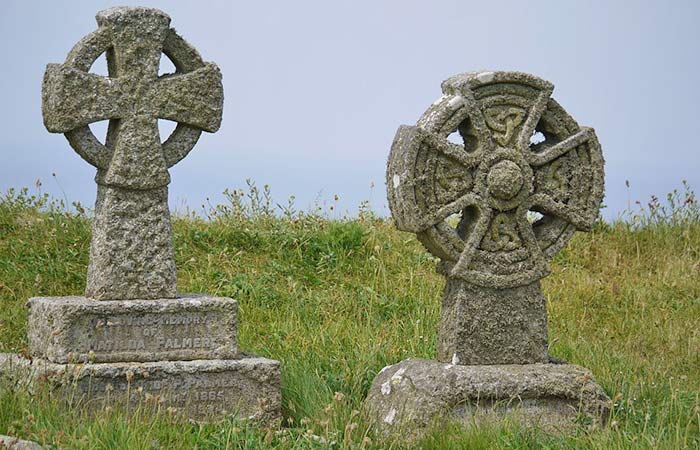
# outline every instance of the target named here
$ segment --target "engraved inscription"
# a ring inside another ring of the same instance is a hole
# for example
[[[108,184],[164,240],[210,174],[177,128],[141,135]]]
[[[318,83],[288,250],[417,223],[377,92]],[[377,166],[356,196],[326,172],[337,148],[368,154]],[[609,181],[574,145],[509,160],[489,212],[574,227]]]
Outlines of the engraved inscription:
[[[194,377],[186,380],[181,378],[157,379],[140,379],[129,382],[126,378],[113,381],[105,385],[105,391],[121,394],[129,393],[129,399],[133,402],[137,402],[145,395],[173,406],[190,406],[194,403],[223,402],[226,398],[226,393],[241,386],[240,382],[235,379],[228,379],[224,377],[204,376],[206,377]]]
[[[131,351],[148,349],[152,351],[157,350],[206,349],[217,345],[217,337],[209,335],[209,325],[218,323],[215,313],[160,313],[137,316],[129,315],[117,315],[92,319],[94,331],[94,337],[88,343],[89,350],[98,352],[107,351]]]
[[[56,363],[101,362],[142,362],[166,360],[175,361],[215,358],[220,359],[234,358],[238,355],[237,342],[237,305],[234,299],[194,295],[188,295],[174,300],[117,302],[113,301],[96,302],[82,297],[50,298],[38,298],[32,299],[28,329],[30,347],[33,353]],[[51,327],[39,326],[46,322],[56,324]]]
[[[280,401],[279,391],[267,381],[280,380],[279,366],[276,362],[260,358],[243,357],[236,360],[194,361],[150,363],[121,366],[94,364],[70,366],[67,371],[54,373],[51,367],[47,375],[69,391],[71,399],[78,401],[87,396],[91,399],[90,406],[100,408],[106,405],[122,405],[127,402],[134,405],[157,405],[175,413],[184,413],[187,417],[202,418],[211,414],[237,414],[241,417],[275,417]]]

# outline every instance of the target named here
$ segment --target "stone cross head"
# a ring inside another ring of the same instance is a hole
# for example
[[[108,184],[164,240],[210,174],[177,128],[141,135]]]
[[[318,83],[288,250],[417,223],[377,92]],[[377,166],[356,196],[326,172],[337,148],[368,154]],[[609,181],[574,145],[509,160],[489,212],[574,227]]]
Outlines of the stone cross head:
[[[96,15],[99,28],[76,44],[63,64],[48,64],[44,78],[42,97],[42,108],[45,126],[51,132],[64,133],[75,151],[98,170],[97,183],[140,190],[166,186],[170,180],[167,169],[186,156],[196,143],[202,131],[216,132],[222,119],[223,93],[220,71],[215,64],[203,62],[198,52],[181,38],[170,26],[170,16],[156,9],[117,7],[102,11]],[[106,144],[101,144],[90,131],[88,123],[110,119]],[[161,144],[158,129],[158,118],[176,121],[179,125],[167,140]],[[108,64],[108,77],[87,73],[94,62],[105,51]],[[158,76],[161,52],[169,57],[176,68],[176,74]]]
[[[593,129],[582,127],[550,96],[554,87],[548,82],[528,74],[512,72],[483,72],[458,75],[443,82],[443,96],[430,106],[415,126],[403,126],[399,128],[390,153],[387,172],[388,199],[394,220],[399,229],[414,232],[429,251],[442,260],[441,267],[445,274],[485,287],[506,288],[530,284],[549,273],[547,261],[568,242],[575,230],[587,230],[594,224],[603,196],[603,159],[600,146]],[[447,138],[459,132],[462,146]]]
[[[220,71],[215,64],[203,61],[200,55],[170,27],[170,17],[158,9],[117,7],[97,13],[98,29],[76,44],[63,64],[48,64],[44,77],[42,95],[42,109],[45,126],[51,132],[64,133],[70,144],[81,157],[97,168],[96,180],[98,187],[87,280],[86,297],[106,300],[170,298],[176,296],[176,277],[167,194],[170,178],[168,169],[187,155],[197,142],[202,131],[216,132],[222,123],[223,91]],[[109,77],[88,73],[92,64],[102,53],[106,53]],[[107,136],[104,144],[97,140],[88,124],[109,119]],[[178,125],[165,142],[160,142],[158,119],[174,120]],[[161,53],[170,58],[176,69],[174,74],[158,75]]]
[[[437,269],[447,277],[442,303],[437,353],[440,361],[456,364],[524,364],[549,362],[546,303],[541,291],[540,279],[549,273],[548,261],[566,244],[576,230],[588,230],[596,220],[603,195],[603,157],[595,132],[590,128],[581,127],[551,96],[553,84],[528,74],[513,72],[482,72],[457,75],[442,84],[443,96],[427,109],[415,126],[400,126],[393,143],[387,167],[387,185],[389,206],[398,229],[415,233],[427,249],[441,261]]]

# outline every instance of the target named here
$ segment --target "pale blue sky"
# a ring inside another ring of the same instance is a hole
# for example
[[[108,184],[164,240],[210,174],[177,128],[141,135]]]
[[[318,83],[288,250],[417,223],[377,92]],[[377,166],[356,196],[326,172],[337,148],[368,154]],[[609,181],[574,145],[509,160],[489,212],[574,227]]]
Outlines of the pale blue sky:
[[[697,139],[700,98],[698,63],[700,55],[700,2],[696,1],[409,1],[152,1],[130,3],[158,7],[172,16],[172,25],[209,60],[221,66],[226,96],[222,129],[216,134],[204,134],[191,154],[171,170],[171,207],[181,209],[183,201],[196,209],[208,197],[218,202],[225,188],[242,187],[247,177],[270,185],[278,202],[295,193],[299,207],[306,210],[318,196],[330,203],[335,193],[341,195],[339,210],[354,213],[362,200],[370,200],[376,212],[387,213],[384,185],[385,163],[394,134],[399,124],[412,124],[440,94],[440,81],[457,73],[482,69],[527,71],[554,82],[554,97],[583,125],[595,127],[606,158],[607,218],[618,214],[631,201],[670,191],[685,179],[700,190],[700,150]],[[0,76],[0,189],[33,185],[38,177],[43,183],[43,190],[91,205],[95,198],[94,169],[77,156],[62,135],[49,134],[43,127],[40,110],[41,81],[46,63],[63,61],[70,48],[82,37],[96,28],[95,12],[123,2],[96,0],[66,1],[4,0],[0,19],[3,65]],[[631,181],[629,196],[624,184]]]

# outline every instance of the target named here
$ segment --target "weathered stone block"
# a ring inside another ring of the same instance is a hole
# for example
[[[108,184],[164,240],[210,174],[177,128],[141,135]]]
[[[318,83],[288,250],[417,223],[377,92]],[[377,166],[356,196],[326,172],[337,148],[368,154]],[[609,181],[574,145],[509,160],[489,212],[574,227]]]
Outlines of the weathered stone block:
[[[589,371],[579,366],[568,364],[486,365],[462,366],[414,358],[385,368],[376,377],[371,387],[365,405],[376,427],[383,433],[401,436],[407,439],[418,438],[437,420],[457,421],[466,424],[475,424],[512,418],[523,424],[540,427],[548,431],[566,431],[580,422],[604,424],[609,414],[611,403],[604,391],[593,379]]]
[[[400,126],[393,141],[386,176],[389,206],[397,229],[414,233],[427,250],[441,260],[437,270],[446,277],[437,347],[438,361],[410,359],[379,373],[365,402],[381,430],[402,437],[418,434],[433,421],[443,416],[473,419],[517,415],[521,422],[557,427],[569,425],[581,413],[602,422],[609,407],[609,399],[584,368],[568,365],[549,364],[546,307],[539,280],[551,272],[548,263],[577,230],[590,230],[597,218],[604,191],[604,160],[594,129],[582,127],[552,98],[553,84],[532,75],[518,72],[488,72],[463,73],[442,82],[443,95],[426,110],[415,126]],[[457,134],[463,139],[461,145],[448,138]]]
[[[0,449],[17,450],[42,450],[42,447],[38,443],[30,441],[22,440],[18,438],[11,436],[0,435]]]
[[[186,295],[176,299],[97,301],[81,297],[37,297],[29,300],[28,336],[30,351],[34,357],[43,358],[55,363],[100,362],[137,362],[166,360],[231,359],[237,357],[237,303],[234,299],[199,295]]]
[[[73,364],[56,364],[43,360],[34,360],[33,365],[36,380],[45,383],[59,392],[68,400],[95,412],[105,406],[123,406],[128,402],[133,406],[144,404],[160,404],[162,408],[195,420],[211,420],[233,414],[240,418],[268,422],[281,417],[281,374],[279,362],[260,357],[245,356],[238,359],[224,360],[171,361],[136,363]]]
[[[549,362],[548,351],[547,322],[546,302],[541,290],[539,281],[520,287],[505,289],[497,289],[478,286],[459,279],[448,278],[443,299],[438,339],[438,361],[466,365],[503,364],[521,364],[544,363]]]
[[[12,353],[0,353],[0,383],[4,386],[26,387],[31,384],[32,374],[32,368],[30,360],[22,357],[18,354]]]

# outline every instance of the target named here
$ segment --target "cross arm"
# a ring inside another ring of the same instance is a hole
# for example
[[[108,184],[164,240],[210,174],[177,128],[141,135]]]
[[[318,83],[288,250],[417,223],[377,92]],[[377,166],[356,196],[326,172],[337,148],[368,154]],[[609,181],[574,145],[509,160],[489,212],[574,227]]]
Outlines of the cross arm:
[[[50,132],[64,133],[97,121],[116,118],[120,117],[121,109],[119,100],[120,96],[120,85],[119,80],[88,73],[60,64],[48,64],[46,70],[43,81],[42,96],[42,112],[45,126]]]
[[[205,63],[202,67],[189,73],[171,75],[160,78],[155,84],[153,94],[157,117],[187,124],[209,132],[216,132],[219,128],[221,123],[223,106],[223,89],[221,73],[218,67],[212,63]]]

